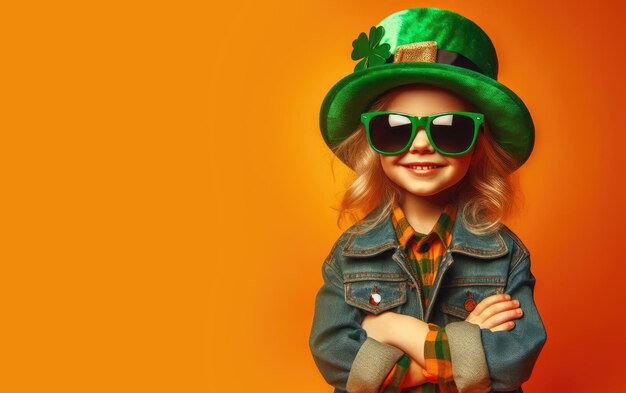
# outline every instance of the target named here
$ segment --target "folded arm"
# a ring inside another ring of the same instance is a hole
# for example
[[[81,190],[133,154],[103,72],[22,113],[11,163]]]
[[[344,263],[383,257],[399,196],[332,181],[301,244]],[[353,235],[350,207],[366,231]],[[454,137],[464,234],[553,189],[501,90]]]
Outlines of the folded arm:
[[[533,299],[534,278],[530,272],[530,260],[528,253],[512,264],[505,293],[485,298],[468,317],[466,321],[449,323],[445,327],[450,354],[453,365],[453,376],[459,392],[499,391],[507,391],[514,390],[530,377],[533,366],[546,339],[546,334]],[[387,312],[377,316],[366,316],[363,325],[369,335],[384,343],[395,346],[406,353],[422,367],[429,370],[424,360],[424,329],[428,324],[414,317]],[[402,368],[395,367],[392,372],[402,373]]]
[[[535,304],[533,296],[535,281],[530,269],[530,256],[527,252],[516,263],[512,264],[505,292],[518,301],[524,315],[515,322],[515,328],[509,331],[492,331],[484,329],[479,330],[491,379],[493,391],[513,391],[530,378],[532,370],[547,337],[545,329]]]
[[[380,342],[369,336],[361,326],[363,312],[345,302],[342,276],[328,263],[323,263],[322,274],[324,282],[316,297],[314,319],[309,341],[309,346],[315,362],[326,381],[340,391],[348,391],[352,393],[377,393],[382,383],[396,363],[405,353],[396,347]]]
[[[456,386],[452,374],[452,362],[445,327],[440,327],[431,323],[426,323],[411,316],[390,312],[375,316],[367,315],[362,324],[366,330],[369,337],[373,337],[379,341],[399,348],[407,353],[391,371],[384,383],[381,392],[397,392],[397,388],[415,386],[426,382],[438,384],[440,392],[457,392]],[[413,369],[409,369],[405,356],[415,363]],[[421,372],[420,377],[414,375]]]

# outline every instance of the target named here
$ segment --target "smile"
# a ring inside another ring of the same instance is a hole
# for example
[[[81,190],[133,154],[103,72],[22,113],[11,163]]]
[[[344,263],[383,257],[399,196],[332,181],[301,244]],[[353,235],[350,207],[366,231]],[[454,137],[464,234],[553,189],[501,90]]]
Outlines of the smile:
[[[444,167],[445,166],[434,166],[430,165],[432,166],[403,166],[406,168],[412,173],[418,175],[431,175],[435,173],[440,169]]]

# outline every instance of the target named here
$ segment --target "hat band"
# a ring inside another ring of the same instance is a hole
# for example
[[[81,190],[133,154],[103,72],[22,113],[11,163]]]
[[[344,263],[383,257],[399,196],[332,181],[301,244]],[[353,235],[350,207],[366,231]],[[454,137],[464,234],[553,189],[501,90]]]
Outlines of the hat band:
[[[474,63],[469,59],[459,53],[454,52],[446,50],[439,49],[437,57],[437,63],[453,65],[459,67],[465,68],[482,74],[486,76],[490,76],[484,72]]]
[[[468,69],[482,74],[486,76],[490,76],[484,72],[474,63],[469,59],[459,53],[442,49],[438,49],[436,41],[426,41],[424,42],[416,42],[398,46],[394,55],[387,59],[387,63],[406,62],[434,62],[442,64],[446,64]]]

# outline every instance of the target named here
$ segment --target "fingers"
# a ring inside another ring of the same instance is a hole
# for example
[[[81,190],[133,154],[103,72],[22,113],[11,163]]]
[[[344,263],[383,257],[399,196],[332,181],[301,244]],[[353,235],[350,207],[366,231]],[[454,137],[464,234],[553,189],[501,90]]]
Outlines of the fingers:
[[[520,318],[524,315],[517,300],[511,300],[509,294],[494,294],[482,300],[468,316],[466,321],[478,324],[481,328],[488,329],[495,331],[511,330],[515,326],[513,320]]]
[[[511,321],[518,318],[522,317],[523,313],[522,308],[516,308],[514,309],[500,312],[496,314],[489,318],[483,323],[484,327],[489,329],[497,326]]]
[[[513,321],[509,321],[504,323],[503,323],[490,329],[490,331],[494,332],[497,331],[508,331],[514,328],[515,327],[515,323]]]
[[[506,301],[510,299],[510,295],[506,294],[494,294],[482,300],[471,313],[477,316],[480,315],[485,309],[494,304],[499,302]]]
[[[479,315],[483,320],[487,320],[491,317],[504,311],[510,310],[519,307],[519,301],[515,300],[509,300],[507,301],[503,301],[493,304],[488,307]]]

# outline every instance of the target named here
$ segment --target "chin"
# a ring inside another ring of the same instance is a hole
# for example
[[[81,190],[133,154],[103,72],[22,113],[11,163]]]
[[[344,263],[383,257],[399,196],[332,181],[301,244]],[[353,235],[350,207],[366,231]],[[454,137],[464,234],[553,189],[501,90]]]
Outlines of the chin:
[[[444,190],[441,189],[427,189],[421,188],[415,189],[409,188],[405,188],[405,192],[406,191],[411,194],[417,196],[425,196],[423,197],[436,195]]]
[[[438,185],[435,187],[402,187],[404,190],[413,195],[423,197],[434,196],[444,192],[455,184],[450,184],[448,185]]]

